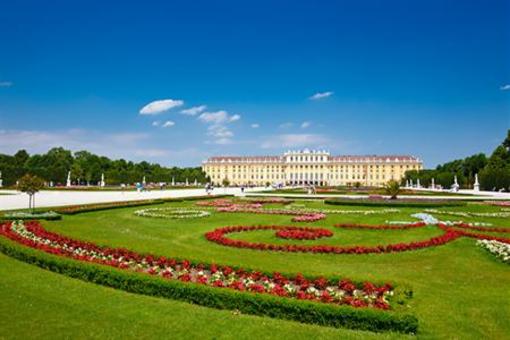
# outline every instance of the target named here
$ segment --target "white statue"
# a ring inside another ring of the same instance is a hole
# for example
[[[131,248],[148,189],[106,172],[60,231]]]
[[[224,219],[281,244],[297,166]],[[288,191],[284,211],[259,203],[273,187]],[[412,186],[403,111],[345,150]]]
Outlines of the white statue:
[[[67,187],[71,187],[71,171],[69,171],[68,174],[66,184]]]
[[[0,187],[4,186],[3,185],[2,173],[0,170]]]
[[[147,185],[146,184],[146,178],[147,177],[143,176],[142,183],[143,186]]]
[[[419,188],[421,188],[421,186],[419,178],[418,177],[416,187]]]
[[[103,187],[105,187],[105,180],[104,173],[102,173],[101,178],[100,186]]]
[[[410,182],[410,186],[412,189],[413,185],[413,182],[411,178],[410,180],[409,184]]]
[[[409,188],[409,181],[407,178],[406,182],[406,186],[404,187]]]
[[[458,191],[460,186],[459,186],[457,177],[455,174],[454,179],[454,183],[451,188],[452,188],[453,191],[456,192]]]
[[[194,186],[198,186],[198,182],[196,178],[195,177]]]
[[[175,177],[172,177],[172,181],[171,185],[174,186],[175,186]]]
[[[185,185],[188,186],[189,186],[189,182],[187,177],[186,180]]]
[[[480,190],[480,186],[478,178],[478,174],[475,174],[475,178],[474,189],[475,192],[479,192]]]
[[[434,178],[432,178],[431,183],[431,188],[434,189],[435,189],[435,182]]]

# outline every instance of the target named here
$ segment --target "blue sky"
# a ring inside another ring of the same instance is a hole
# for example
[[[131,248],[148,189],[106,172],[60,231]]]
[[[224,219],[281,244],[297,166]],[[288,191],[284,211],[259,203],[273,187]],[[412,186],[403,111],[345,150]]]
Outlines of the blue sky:
[[[434,1],[188,1],[135,3],[87,1],[4,1],[0,4],[0,152],[9,154],[23,147],[31,152],[44,152],[50,147],[59,145],[76,150],[85,149],[112,157],[159,162],[166,165],[197,165],[207,156],[231,154],[247,155],[278,154],[286,150],[306,147],[327,149],[336,154],[411,154],[423,158],[427,167],[478,152],[490,152],[503,139],[510,123],[510,75],[510,1]]]

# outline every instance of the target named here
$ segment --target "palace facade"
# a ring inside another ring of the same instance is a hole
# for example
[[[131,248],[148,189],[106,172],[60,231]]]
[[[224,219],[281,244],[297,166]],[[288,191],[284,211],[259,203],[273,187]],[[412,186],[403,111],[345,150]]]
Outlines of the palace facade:
[[[305,149],[298,151],[289,151],[279,156],[226,156],[212,157],[203,162],[202,169],[215,185],[221,185],[225,178],[233,185],[264,185],[268,184],[334,186],[344,185],[349,186],[358,183],[363,186],[382,186],[390,180],[401,180],[407,170],[421,170],[423,165],[421,160],[417,157],[405,155],[355,156],[332,156],[329,152]]]

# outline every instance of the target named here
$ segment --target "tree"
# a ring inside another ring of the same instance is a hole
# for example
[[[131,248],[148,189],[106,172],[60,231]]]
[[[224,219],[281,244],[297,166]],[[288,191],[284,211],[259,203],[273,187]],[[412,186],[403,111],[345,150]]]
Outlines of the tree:
[[[222,184],[224,187],[228,187],[230,184],[230,182],[228,178],[224,178],[222,182]]]
[[[390,196],[390,199],[397,199],[397,197],[400,192],[400,184],[399,182],[394,180],[390,180],[385,186],[385,190],[386,194]]]
[[[18,190],[25,193],[29,194],[29,209],[32,209],[32,212],[35,208],[35,195],[38,191],[44,187],[44,181],[39,177],[28,174],[25,174],[19,181],[18,186]]]
[[[504,140],[502,144],[506,148],[509,153],[510,151],[510,128],[507,132],[507,136],[505,140]]]

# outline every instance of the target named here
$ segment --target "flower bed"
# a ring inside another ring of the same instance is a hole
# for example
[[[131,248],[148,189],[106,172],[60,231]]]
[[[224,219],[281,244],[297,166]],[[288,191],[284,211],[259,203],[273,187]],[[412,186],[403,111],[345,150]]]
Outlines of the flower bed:
[[[346,254],[386,253],[407,251],[441,245],[452,241],[461,236],[461,233],[449,228],[445,227],[442,235],[434,237],[424,241],[418,241],[407,243],[401,243],[385,245],[369,246],[346,246],[324,245],[305,245],[283,244],[259,243],[229,238],[225,236],[231,233],[247,232],[258,230],[274,230],[278,231],[291,228],[287,226],[230,226],[216,229],[205,234],[205,237],[210,241],[224,246],[269,251],[296,252],[317,253]],[[300,227],[292,227],[298,230]]]
[[[484,213],[468,212],[448,211],[444,210],[430,209],[426,209],[425,211],[432,214],[447,215],[465,217],[485,217],[502,218],[506,218],[510,217],[510,212],[488,212]]]
[[[425,227],[427,224],[423,222],[412,222],[414,223],[398,224],[373,225],[361,224],[350,224],[346,223],[342,224],[335,224],[334,226],[338,228],[364,229],[383,230],[400,230],[418,228]]]
[[[328,199],[324,201],[325,204],[336,205],[346,205],[367,206],[371,207],[375,206],[388,207],[386,206],[392,207],[397,206],[401,207],[422,208],[427,207],[431,208],[435,207],[452,206],[465,206],[467,202],[446,200],[418,199],[398,199],[394,200],[388,199]]]
[[[281,204],[286,205],[294,202],[292,200],[281,198],[260,198],[256,199],[245,199],[243,200],[252,204],[254,203],[263,205],[266,204]]]
[[[321,213],[312,213],[314,214],[309,214],[297,216],[293,218],[292,219],[293,222],[314,222],[326,218],[326,215]]]
[[[229,207],[233,204],[231,200],[229,199],[216,199],[214,200],[208,200],[196,202],[197,207],[198,206],[205,207],[217,207],[215,208],[222,207]]]
[[[52,211],[44,212],[33,212],[35,213],[29,212],[20,211],[18,212],[14,212],[6,213],[0,216],[0,220],[55,220],[59,220],[62,218],[60,214]]]
[[[492,240],[482,239],[484,240],[479,240],[477,241],[477,245],[487,250],[498,258],[499,258],[504,262],[510,264],[510,244]]]
[[[100,247],[90,243],[75,240],[47,231],[36,221],[23,223],[19,222],[3,224],[0,233],[19,243],[56,255],[73,258],[81,261],[97,263],[127,270],[160,276],[164,278],[196,283],[221,288],[228,288],[236,290],[270,294],[285,297],[337,304],[348,304],[355,307],[372,307],[382,309],[389,309],[390,305],[387,299],[391,294],[392,289],[391,285],[377,286],[371,283],[366,283],[361,289],[357,287],[350,281],[330,282],[322,277],[309,281],[300,276],[289,278],[275,272],[272,277],[256,272],[251,272],[213,265],[209,267],[203,264],[193,265],[188,261],[181,261],[148,255],[142,255],[123,249]],[[302,230],[296,227],[285,229],[289,231],[300,231],[311,232],[309,228]]]
[[[393,213],[397,213],[401,211],[399,209],[391,208],[386,208],[388,209],[368,210],[357,210],[323,209],[305,209],[297,210],[302,212],[303,213],[313,213],[334,214],[346,214],[369,215],[382,214]]]
[[[0,225],[0,240],[0,251],[15,258],[64,275],[130,292],[179,300],[213,308],[238,310],[243,313],[273,317],[333,327],[343,327],[375,331],[394,331],[415,334],[419,326],[416,317],[397,311],[386,311],[389,303],[403,305],[412,297],[412,291],[405,287],[394,288],[388,284],[359,283],[344,279],[311,278],[301,275],[287,276],[276,273],[272,274],[222,266],[205,264],[148,255],[144,256],[124,249],[112,249],[70,239],[46,231],[36,222],[29,222],[24,230],[14,231],[10,222]]]
[[[490,232],[506,233],[510,233],[510,228],[496,227],[498,228],[491,228],[487,227],[479,226],[477,224],[461,222],[455,222],[451,223],[441,222],[444,224],[457,228],[473,230],[479,231]]]
[[[211,214],[210,212],[202,210],[198,210],[178,208],[149,208],[135,211],[134,214],[138,216],[147,217],[159,218],[174,219],[181,219],[200,218],[210,216]]]
[[[326,229],[312,228],[297,228],[293,228],[278,230],[275,234],[277,237],[285,239],[304,240],[314,240],[325,237],[330,237],[334,234],[332,232]]]
[[[483,203],[490,205],[504,207],[510,207],[510,201],[486,201]]]
[[[280,209],[263,209],[246,205],[241,205],[233,204],[226,207],[217,207],[217,212],[238,213],[263,214],[276,215],[287,215],[296,216],[291,221],[298,222],[308,222],[317,221],[326,218],[326,215],[322,213],[309,212],[296,210]]]

